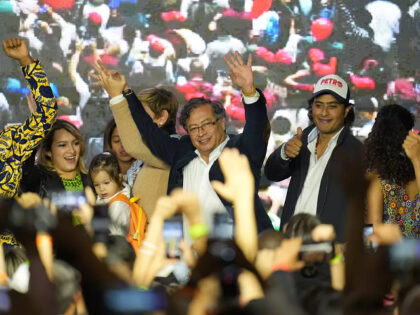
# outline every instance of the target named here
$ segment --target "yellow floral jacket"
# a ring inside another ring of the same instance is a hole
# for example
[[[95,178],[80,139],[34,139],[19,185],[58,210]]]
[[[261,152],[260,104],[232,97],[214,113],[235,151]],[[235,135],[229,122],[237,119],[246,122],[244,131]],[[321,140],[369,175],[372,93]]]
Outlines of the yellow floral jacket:
[[[24,161],[30,157],[33,151],[51,128],[56,119],[57,113],[57,104],[45,73],[37,59],[31,64],[21,68],[28,83],[29,87],[36,102],[36,109],[26,121],[19,125],[7,127],[0,132],[0,197],[7,198],[12,198],[17,192],[22,175],[22,165]]]

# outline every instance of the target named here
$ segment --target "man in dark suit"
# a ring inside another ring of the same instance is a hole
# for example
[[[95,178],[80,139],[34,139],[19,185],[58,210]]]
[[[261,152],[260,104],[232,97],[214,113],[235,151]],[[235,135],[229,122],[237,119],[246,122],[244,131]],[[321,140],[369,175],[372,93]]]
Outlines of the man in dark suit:
[[[347,83],[340,77],[336,75],[328,75],[321,78],[315,85],[312,97],[309,101],[309,117],[312,123],[309,127],[303,130],[299,127],[295,136],[287,142],[283,144],[270,155],[265,166],[265,174],[271,181],[281,181],[291,176],[291,180],[282,214],[282,225],[288,222],[293,215],[299,213],[308,213],[319,216],[322,222],[334,225],[338,240],[342,241],[344,237],[346,210],[348,206],[347,198],[342,183],[343,155],[360,157],[361,143],[351,134],[350,126],[354,120],[354,111],[350,99],[350,92]]]
[[[266,108],[266,101],[263,93],[255,88],[252,69],[252,59],[251,54],[245,63],[237,51],[236,54],[229,53],[225,60],[230,70],[229,74],[232,80],[242,91],[246,118],[246,122],[242,133],[238,135],[226,135],[225,112],[222,104],[203,98],[195,98],[188,101],[181,111],[181,123],[188,134],[178,139],[170,136],[158,127],[159,120],[153,121],[133,91],[126,86],[124,77],[120,75],[113,75],[98,68],[104,86],[111,98],[111,106],[125,97],[129,105],[130,111],[143,139],[152,153],[171,166],[168,187],[168,192],[177,187],[181,187],[185,190],[198,194],[205,220],[211,227],[214,213],[227,213],[233,218],[231,204],[216,193],[211,185],[211,180],[225,181],[217,159],[225,147],[236,148],[248,158],[255,180],[254,206],[257,226],[259,232],[273,227],[257,194],[261,169],[266,152],[269,130],[269,125]]]

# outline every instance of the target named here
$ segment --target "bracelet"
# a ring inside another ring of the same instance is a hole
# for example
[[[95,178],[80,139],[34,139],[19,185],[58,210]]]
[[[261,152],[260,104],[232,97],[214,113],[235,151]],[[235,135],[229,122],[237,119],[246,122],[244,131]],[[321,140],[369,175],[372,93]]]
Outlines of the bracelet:
[[[140,253],[147,255],[152,256],[155,254],[155,251],[147,249],[140,248],[139,250],[139,254]]]
[[[273,273],[275,271],[281,270],[282,271],[289,271],[291,270],[289,265],[286,263],[280,262],[282,263],[277,263],[273,265],[272,269]]]
[[[8,279],[7,273],[5,272],[0,272],[0,282],[6,282]]]
[[[154,244],[152,243],[147,241],[143,241],[142,244],[143,245],[146,247],[148,247],[148,248],[153,250],[157,250],[159,248]]]
[[[150,289],[148,287],[141,285],[137,287],[139,290],[143,291],[147,291]]]
[[[208,235],[209,231],[207,224],[203,223],[196,223],[198,224],[191,225],[189,228],[189,234],[192,239],[195,239]]]
[[[126,88],[128,89],[124,89],[122,92],[123,96],[126,97],[129,95],[134,93],[132,89],[130,88]]]
[[[250,93],[245,93],[241,88],[241,91],[243,95],[243,96],[247,97],[251,97],[255,96],[256,92],[256,89],[254,85],[252,92]]]
[[[330,264],[333,265],[338,264],[344,261],[344,257],[342,253],[338,253],[335,257],[330,260]]]
[[[48,245],[52,245],[53,241],[52,242],[52,238],[51,236],[46,234],[41,234],[43,235],[37,235],[36,238],[36,244],[37,246],[41,246],[42,243],[45,243],[46,240],[48,243]]]

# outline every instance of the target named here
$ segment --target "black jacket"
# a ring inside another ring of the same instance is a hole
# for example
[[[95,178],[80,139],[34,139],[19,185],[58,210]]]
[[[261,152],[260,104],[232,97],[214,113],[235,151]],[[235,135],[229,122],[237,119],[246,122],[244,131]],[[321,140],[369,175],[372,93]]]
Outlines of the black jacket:
[[[317,206],[317,214],[323,223],[332,224],[335,228],[337,236],[337,240],[343,241],[345,232],[345,224],[349,198],[347,197],[342,181],[345,180],[345,162],[346,158],[361,158],[362,143],[351,134],[351,130],[347,127],[345,127],[337,140],[337,144],[332,153],[321,180]],[[281,218],[281,224],[283,225],[288,222],[294,213],[296,204],[302,190],[305,181],[309,166],[310,156],[310,152],[307,147],[307,141],[308,135],[315,126],[312,125],[303,131],[302,138],[302,147],[299,155],[295,158],[286,161],[282,159],[280,153],[281,147],[275,150],[268,159],[265,166],[265,174],[269,180],[276,181],[281,181],[291,176],[291,180],[289,186]]]
[[[183,187],[183,168],[196,157],[195,148],[192,143],[189,136],[184,136],[179,139],[172,138],[163,130],[157,127],[145,111],[134,92],[126,97],[134,120],[140,132],[143,139],[152,153],[167,163],[171,166],[168,187],[168,192],[177,187]],[[269,124],[266,109],[266,101],[262,92],[259,92],[261,96],[257,102],[244,105],[245,111],[246,123],[242,134],[231,136],[225,147],[236,148],[243,154],[247,155],[255,181],[255,211],[257,226],[259,232],[272,228],[269,218],[257,194],[260,180],[261,169],[266,152],[267,142],[264,136]],[[220,168],[218,161],[216,160],[210,169],[209,176],[210,181],[215,180],[224,182],[224,177]],[[232,205],[219,195],[220,199],[225,206],[229,214],[233,217]]]
[[[23,168],[23,173],[22,180],[20,186],[21,192],[33,192],[39,194],[42,198],[46,197],[50,197],[50,192],[65,191],[65,188],[59,175],[55,172],[47,170],[46,168],[40,165],[34,165],[34,157],[36,153],[35,151],[32,157],[24,163]],[[84,187],[91,186],[91,182],[88,175],[81,173],[81,179]]]

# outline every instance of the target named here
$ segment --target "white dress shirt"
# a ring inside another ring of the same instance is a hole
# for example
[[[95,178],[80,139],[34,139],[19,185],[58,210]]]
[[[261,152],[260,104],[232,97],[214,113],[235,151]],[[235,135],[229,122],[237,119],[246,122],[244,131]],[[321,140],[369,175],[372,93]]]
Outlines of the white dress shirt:
[[[211,228],[213,224],[213,216],[215,213],[226,212],[225,206],[223,204],[211,185],[209,178],[209,172],[213,164],[219,157],[229,139],[228,135],[223,142],[210,153],[209,159],[209,163],[206,163],[202,158],[197,150],[194,152],[198,155],[183,168],[183,187],[184,191],[196,193],[199,197],[200,205],[204,218],[205,222]]]
[[[317,215],[317,207],[319,191],[322,178],[326,167],[333,151],[337,144],[338,138],[344,127],[331,138],[325,151],[322,156],[318,159],[316,153],[316,147],[319,130],[315,127],[309,134],[307,147],[310,152],[310,161],[307,175],[300,195],[297,201],[294,214],[303,213],[308,213],[313,215]]]

